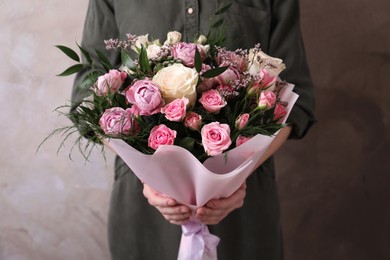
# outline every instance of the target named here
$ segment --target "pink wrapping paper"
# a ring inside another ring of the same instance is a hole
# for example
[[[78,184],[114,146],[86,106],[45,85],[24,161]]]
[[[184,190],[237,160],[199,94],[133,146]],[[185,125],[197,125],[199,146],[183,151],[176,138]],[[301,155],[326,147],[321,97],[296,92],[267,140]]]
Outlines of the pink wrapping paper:
[[[159,192],[173,198],[180,203],[188,206],[193,210],[206,204],[210,199],[228,197],[240,187],[248,176],[254,171],[257,163],[262,157],[275,136],[256,135],[245,143],[221,155],[209,158],[202,164],[188,151],[181,147],[173,145],[159,147],[153,155],[143,154],[119,139],[109,139],[105,141],[106,145],[125,161],[140,180]],[[217,260],[216,249],[220,238],[209,233],[206,225],[190,221],[181,227],[183,231],[178,256],[178,260]],[[285,117],[283,122],[285,122],[298,96],[292,91],[293,85],[289,84],[282,89],[281,99],[288,102],[287,109],[288,113]]]

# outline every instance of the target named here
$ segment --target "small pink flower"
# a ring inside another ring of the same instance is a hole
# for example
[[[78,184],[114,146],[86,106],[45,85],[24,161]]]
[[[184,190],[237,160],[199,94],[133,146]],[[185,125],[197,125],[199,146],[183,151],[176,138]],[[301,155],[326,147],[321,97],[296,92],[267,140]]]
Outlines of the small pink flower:
[[[186,127],[190,128],[190,129],[195,131],[199,129],[202,123],[202,119],[201,115],[198,114],[194,112],[190,112],[186,117],[184,122]]]
[[[152,128],[148,140],[148,146],[155,150],[161,145],[173,145],[176,137],[177,132],[176,131],[169,128],[166,125],[162,124]]]
[[[236,140],[236,147],[241,146],[239,145],[243,144],[252,138],[253,137],[246,137],[239,135]]]
[[[221,124],[218,122],[213,122],[203,126],[201,130],[202,143],[205,151],[208,155],[213,156],[221,154],[224,151],[229,148],[232,142],[230,136],[230,127],[226,124]]]
[[[194,67],[195,48],[198,46],[194,43],[179,42],[179,43],[173,45],[171,50],[172,52],[173,57],[181,60],[184,65],[188,67]],[[205,54],[201,48],[198,48],[202,58],[204,58]]]
[[[151,79],[145,78],[146,79],[136,81],[125,91],[126,98],[131,104],[136,105],[139,110],[139,114],[148,116],[154,114],[159,113],[163,104],[163,100],[160,91],[158,87]]]
[[[127,76],[127,73],[116,70],[110,70],[109,72],[103,75],[98,77],[96,89],[95,87],[95,93],[99,96],[104,96],[110,93],[112,93],[118,90],[122,85]]]
[[[270,109],[271,107],[275,105],[276,101],[276,97],[275,93],[274,93],[270,91],[262,91],[260,95],[258,105],[259,109],[264,110]]]
[[[279,120],[283,118],[287,113],[287,111],[285,107],[286,106],[280,105],[282,104],[277,103],[275,107],[273,120]]]
[[[249,114],[247,113],[243,113],[245,114],[241,114],[236,120],[235,125],[238,130],[242,130],[246,125],[249,119]]]
[[[199,101],[202,104],[206,111],[213,113],[219,112],[227,103],[217,90],[212,89],[202,93],[202,95]]]
[[[106,109],[99,121],[99,124],[104,133],[110,136],[117,136],[121,134],[125,134],[134,135],[138,134],[141,130],[139,125],[136,120],[134,120],[133,114],[130,108],[125,110],[120,107],[113,107],[115,108]]]
[[[176,99],[166,105],[161,109],[161,113],[165,114],[165,117],[170,121],[180,122],[181,121],[185,118],[186,114],[186,109],[189,102],[189,98],[184,97],[180,99]]]
[[[215,88],[225,100],[229,100],[234,97],[238,95],[240,93],[236,91],[235,88],[230,85],[219,85]]]

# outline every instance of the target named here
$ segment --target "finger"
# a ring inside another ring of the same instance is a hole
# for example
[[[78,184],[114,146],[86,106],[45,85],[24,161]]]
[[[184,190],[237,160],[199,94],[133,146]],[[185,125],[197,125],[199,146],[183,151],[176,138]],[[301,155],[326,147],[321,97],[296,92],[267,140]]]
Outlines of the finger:
[[[174,220],[168,221],[172,224],[179,225],[183,225],[189,221],[189,218],[186,219],[177,221],[178,220]]]
[[[242,207],[244,198],[245,198],[246,194],[246,193],[245,189],[238,189],[237,191],[233,193],[230,197],[222,199],[214,199],[209,201],[206,205],[208,207],[213,209],[217,209],[221,210],[226,209],[233,209],[237,208]]]
[[[162,214],[171,215],[190,215],[191,213],[190,209],[189,208],[185,206],[181,206],[167,207],[156,206],[156,207]]]
[[[164,218],[169,221],[180,221],[188,219],[191,216],[188,214],[183,214],[173,215],[169,215],[163,214]]]
[[[147,198],[150,205],[155,206],[163,207],[164,206],[172,206],[176,205],[176,201],[174,199],[167,197],[162,196],[147,185],[145,183],[144,185],[143,193],[146,198]]]
[[[223,214],[222,215],[221,212],[219,214],[211,215],[195,215],[196,219],[200,222],[204,224],[216,224],[218,223],[227,216],[227,213]]]
[[[218,210],[220,209],[214,209],[206,207],[204,207],[197,209],[197,211],[195,213],[196,216],[207,217],[218,217],[227,215],[231,210],[229,209],[224,209]]]

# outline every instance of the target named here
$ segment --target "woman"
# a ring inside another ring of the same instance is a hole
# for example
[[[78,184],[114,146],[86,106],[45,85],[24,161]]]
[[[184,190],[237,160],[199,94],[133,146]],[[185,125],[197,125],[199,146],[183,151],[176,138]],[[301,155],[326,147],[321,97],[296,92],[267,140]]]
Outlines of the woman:
[[[253,47],[256,43],[260,43],[263,51],[269,55],[283,59],[287,68],[280,77],[295,85],[295,90],[300,96],[288,120],[290,125],[284,128],[275,140],[268,151],[269,159],[264,162],[258,162],[259,167],[231,197],[218,200],[212,200],[194,213],[196,218],[203,223],[208,224],[210,232],[222,238],[218,248],[219,259],[263,259],[268,260],[283,259],[282,241],[280,217],[272,155],[284,142],[287,138],[302,138],[314,121],[313,110],[314,106],[313,89],[305,57],[299,22],[299,0],[236,0],[224,15],[226,27],[226,39],[225,46],[230,50]],[[112,193],[109,220],[109,240],[112,259],[176,259],[180,242],[181,232],[180,224],[185,223],[192,212],[186,207],[178,204],[173,199],[162,196],[146,185],[142,184],[120,158],[116,158],[115,181]],[[88,49],[104,49],[104,40],[111,38],[124,38],[127,33],[138,35],[149,34],[151,38],[165,39],[167,32],[175,30],[181,32],[185,41],[192,41],[197,35],[207,33],[210,18],[222,1],[212,0],[166,0],[162,1],[148,0],[90,0],[83,33],[82,46]],[[76,83],[71,96],[75,102],[85,96],[85,90],[79,89]],[[112,63],[119,62],[117,53],[110,52]]]

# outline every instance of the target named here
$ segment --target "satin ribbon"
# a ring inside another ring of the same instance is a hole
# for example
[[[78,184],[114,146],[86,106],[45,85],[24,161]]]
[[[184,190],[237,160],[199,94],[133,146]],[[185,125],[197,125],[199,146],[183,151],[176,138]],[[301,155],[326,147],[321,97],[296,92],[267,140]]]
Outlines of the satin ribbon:
[[[217,236],[210,234],[208,229],[206,225],[192,221],[190,221],[182,226],[182,234],[179,251],[178,260],[217,260],[217,246],[220,240]]]

